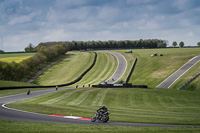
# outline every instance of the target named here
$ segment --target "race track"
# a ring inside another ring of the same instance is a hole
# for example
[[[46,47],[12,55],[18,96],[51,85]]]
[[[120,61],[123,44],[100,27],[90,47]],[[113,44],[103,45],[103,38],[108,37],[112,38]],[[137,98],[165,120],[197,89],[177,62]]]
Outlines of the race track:
[[[166,79],[161,83],[156,87],[158,88],[168,88],[177,80],[185,73],[193,66],[199,62],[200,60],[200,56],[197,56],[193,58],[185,64],[175,72]]]
[[[107,81],[108,84],[112,84],[119,80],[123,75],[125,73],[127,66],[127,62],[124,56],[118,53],[109,51],[103,51],[109,53],[113,55],[117,58],[118,64],[116,71],[114,73]]]
[[[77,124],[81,124],[100,125],[106,125],[125,126],[134,126],[153,127],[200,127],[199,125],[177,125],[157,124],[152,124],[132,123],[128,123],[114,122],[102,123],[96,122],[94,123],[88,120],[83,120],[66,118],[53,116],[35,113],[28,112],[24,111],[17,110],[6,107],[6,104],[31,98],[49,93],[54,93],[52,92],[59,91],[69,89],[76,89],[74,88],[65,88],[56,90],[55,89],[49,90],[44,90],[40,91],[32,92],[28,96],[26,93],[9,96],[4,97],[0,97],[0,119],[5,120],[10,120],[27,121],[38,122],[57,123],[62,123]],[[120,62],[125,59],[120,59],[120,57],[119,55],[113,52],[116,56],[118,60],[118,66],[116,71],[110,79],[115,78],[117,78],[114,80],[120,79],[120,78],[124,73],[124,67],[126,70],[126,61]],[[122,55],[121,57],[124,58]],[[111,83],[113,82],[108,82]]]

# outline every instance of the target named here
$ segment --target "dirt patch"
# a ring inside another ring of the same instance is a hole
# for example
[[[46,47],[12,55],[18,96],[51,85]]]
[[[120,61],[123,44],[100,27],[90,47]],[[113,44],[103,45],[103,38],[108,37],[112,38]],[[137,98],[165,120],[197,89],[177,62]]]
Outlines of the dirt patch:
[[[166,75],[169,75],[169,71],[167,70],[164,70],[160,71],[156,71],[151,74],[151,77],[154,78],[166,78]]]

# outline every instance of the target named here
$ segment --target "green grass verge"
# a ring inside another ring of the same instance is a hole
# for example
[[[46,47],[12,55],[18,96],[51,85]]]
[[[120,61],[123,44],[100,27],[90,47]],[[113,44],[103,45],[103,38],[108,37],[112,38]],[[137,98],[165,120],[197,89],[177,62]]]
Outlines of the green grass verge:
[[[200,91],[200,87],[198,86],[200,86],[200,82],[198,81],[200,81],[200,77],[197,78],[193,81],[187,86],[183,88],[183,90],[187,90],[196,91]]]
[[[58,63],[53,66],[49,68],[40,76],[33,82],[40,85],[54,85],[68,83],[74,80],[80,76],[85,70],[89,68],[92,63],[94,59],[94,53],[86,52],[71,52],[72,55]]]
[[[5,133],[86,133],[84,132],[107,133],[113,132],[120,133],[152,133],[159,132],[178,133],[196,133],[200,132],[200,128],[182,127],[137,127],[117,126],[113,126],[93,125],[87,125],[67,124],[48,123],[30,122],[16,121],[4,120],[0,120],[0,126],[1,124],[0,132]]]
[[[32,122],[14,121],[4,120],[0,120],[0,126],[1,124],[0,132],[5,133],[83,133],[88,132],[103,133],[101,132],[108,133],[114,132],[117,133],[152,133],[159,132],[178,133],[196,133],[200,132],[200,128],[182,127],[136,127],[116,126],[112,126],[92,125],[87,125],[67,124],[47,123],[36,122]]]
[[[73,116],[79,116],[91,118],[94,114],[97,109],[102,105],[106,105],[111,113],[110,117],[110,121],[126,122],[147,123],[180,124],[196,124],[200,125],[200,119],[199,115],[200,107],[200,97],[199,93],[195,92],[181,91],[175,90],[153,89],[145,90],[147,89],[119,88],[108,88],[104,89],[100,88],[81,88],[83,89],[68,90],[60,91],[33,98],[23,101],[19,101],[14,103],[8,104],[8,107],[34,112],[45,114],[51,114],[68,115],[73,114]]]
[[[200,72],[200,62],[198,63],[189,70],[181,77],[174,83],[176,84],[174,84],[169,88],[177,89],[181,86],[187,82],[195,76]],[[200,91],[200,81],[199,83],[200,77],[197,78],[188,85],[187,86],[182,89],[184,90],[199,91]]]

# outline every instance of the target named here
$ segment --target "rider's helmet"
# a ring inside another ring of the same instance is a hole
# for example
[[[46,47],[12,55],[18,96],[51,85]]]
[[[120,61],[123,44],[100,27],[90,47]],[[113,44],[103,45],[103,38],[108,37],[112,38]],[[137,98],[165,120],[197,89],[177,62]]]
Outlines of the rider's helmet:
[[[105,108],[105,105],[102,105],[102,108]]]

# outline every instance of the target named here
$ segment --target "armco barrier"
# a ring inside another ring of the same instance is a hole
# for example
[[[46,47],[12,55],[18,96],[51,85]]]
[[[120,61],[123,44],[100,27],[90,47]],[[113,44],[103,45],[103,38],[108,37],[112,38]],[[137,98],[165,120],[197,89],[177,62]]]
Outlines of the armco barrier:
[[[95,55],[92,65],[84,72],[75,80],[71,82],[64,84],[58,85],[44,86],[22,86],[8,87],[0,87],[0,90],[10,89],[14,89],[27,88],[50,88],[58,86],[59,87],[66,86],[74,84],[82,79],[84,75],[92,69],[96,62],[97,57],[97,53],[95,52],[94,51]]]
[[[97,85],[92,85],[92,87],[105,88],[143,88],[148,89],[148,86],[144,85],[139,85],[125,84],[101,84]]]
[[[137,62],[137,58],[135,58],[134,62],[130,71],[125,81],[126,85],[129,81],[131,76]]]
[[[198,74],[187,82],[177,89],[179,90],[183,89],[185,87],[194,80],[199,76],[200,76],[200,73]]]

